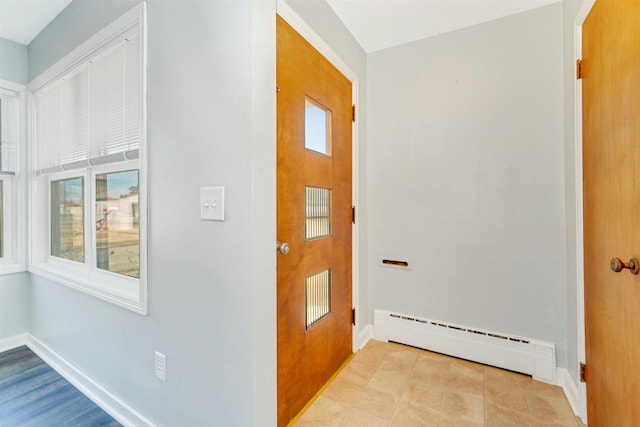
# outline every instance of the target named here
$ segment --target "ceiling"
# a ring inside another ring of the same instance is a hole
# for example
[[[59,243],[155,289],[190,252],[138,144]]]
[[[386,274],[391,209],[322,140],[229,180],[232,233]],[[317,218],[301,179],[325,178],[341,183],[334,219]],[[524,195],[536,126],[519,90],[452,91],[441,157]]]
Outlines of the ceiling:
[[[327,0],[330,5],[361,46],[367,52],[372,52],[496,19],[560,1],[562,0]]]
[[[327,0],[330,5],[366,52],[371,52],[391,47],[499,18],[556,2],[562,0]],[[43,28],[47,26],[72,0],[0,0],[0,37],[12,40],[27,46]]]
[[[0,38],[5,38],[24,45],[28,45],[72,0],[0,0]]]

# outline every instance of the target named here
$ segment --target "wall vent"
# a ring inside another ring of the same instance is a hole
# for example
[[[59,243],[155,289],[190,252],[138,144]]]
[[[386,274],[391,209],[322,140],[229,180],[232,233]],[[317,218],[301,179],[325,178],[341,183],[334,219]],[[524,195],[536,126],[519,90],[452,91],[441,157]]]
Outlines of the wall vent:
[[[532,375],[535,379],[550,383],[555,383],[555,345],[548,342],[480,329],[380,310],[374,310],[374,338],[384,341],[393,341],[501,368]]]

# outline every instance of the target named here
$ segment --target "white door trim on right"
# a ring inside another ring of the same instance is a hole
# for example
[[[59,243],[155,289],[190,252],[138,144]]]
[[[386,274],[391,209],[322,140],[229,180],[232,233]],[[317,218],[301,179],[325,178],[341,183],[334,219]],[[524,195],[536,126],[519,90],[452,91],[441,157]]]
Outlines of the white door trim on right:
[[[583,206],[583,168],[582,145],[583,138],[582,119],[582,79],[574,79],[575,99],[574,109],[575,151],[576,229],[576,261],[577,301],[577,337],[578,363],[584,363],[586,359],[585,332],[584,275],[584,229]],[[585,0],[577,13],[574,23],[574,57],[575,61],[582,59],[582,27],[596,0]],[[578,414],[584,423],[587,424],[587,402],[586,383],[578,382],[579,402]]]

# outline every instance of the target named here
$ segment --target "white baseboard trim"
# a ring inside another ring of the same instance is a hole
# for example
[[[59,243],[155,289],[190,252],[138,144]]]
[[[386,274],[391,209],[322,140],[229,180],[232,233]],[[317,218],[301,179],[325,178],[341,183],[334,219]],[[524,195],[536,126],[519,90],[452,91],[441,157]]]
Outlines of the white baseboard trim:
[[[360,332],[358,336],[358,348],[359,350],[363,348],[373,336],[373,326],[369,324],[361,331]]]
[[[558,368],[556,377],[557,379],[557,385],[562,387],[565,395],[573,411],[576,416],[582,416],[581,410],[582,406],[580,397],[577,386],[570,374],[568,370],[563,368]]]
[[[0,353],[6,351],[22,346],[27,344],[27,333],[24,333],[5,338],[0,339]]]
[[[121,399],[93,380],[33,335],[29,334],[26,337],[26,345],[44,361],[57,372],[96,404],[120,423],[126,426],[136,427],[141,426],[156,427],[155,424],[139,413]]]

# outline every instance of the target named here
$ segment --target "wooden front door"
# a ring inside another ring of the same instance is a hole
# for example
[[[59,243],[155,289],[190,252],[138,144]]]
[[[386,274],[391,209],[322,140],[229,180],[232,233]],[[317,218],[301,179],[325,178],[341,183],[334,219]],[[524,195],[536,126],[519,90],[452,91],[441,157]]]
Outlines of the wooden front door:
[[[278,425],[285,425],[295,416],[352,353],[352,174],[352,84],[317,51],[283,20],[277,16],[277,229],[277,233],[281,246],[277,259]]]
[[[640,406],[637,402],[640,385],[640,277],[611,259],[618,258],[625,263],[640,256],[640,0],[597,0],[583,26],[583,137],[585,284],[586,367],[588,411],[588,423],[590,427],[640,427]]]

